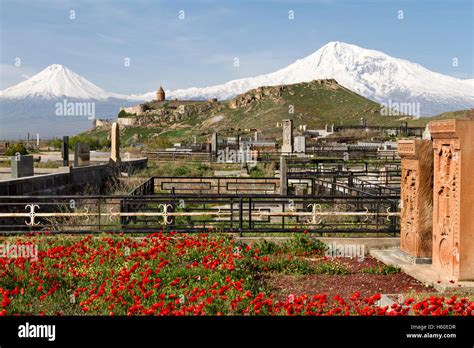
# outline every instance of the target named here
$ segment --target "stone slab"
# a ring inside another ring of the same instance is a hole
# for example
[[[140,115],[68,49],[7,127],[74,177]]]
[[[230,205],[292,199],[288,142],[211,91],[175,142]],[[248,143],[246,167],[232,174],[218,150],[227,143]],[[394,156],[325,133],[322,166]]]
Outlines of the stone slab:
[[[34,161],[32,155],[19,155],[17,156],[11,156],[11,178],[13,179],[31,176],[35,175],[34,174]]]

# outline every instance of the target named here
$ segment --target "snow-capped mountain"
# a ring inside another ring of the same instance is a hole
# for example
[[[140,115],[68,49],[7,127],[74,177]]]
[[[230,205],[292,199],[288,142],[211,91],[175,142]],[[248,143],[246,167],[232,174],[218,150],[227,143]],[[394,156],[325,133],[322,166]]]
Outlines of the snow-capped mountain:
[[[181,89],[166,92],[169,99],[200,99],[217,98],[221,100],[228,99],[257,87],[290,84],[328,78],[336,79],[338,83],[353,91],[374,101],[391,105],[395,103],[418,103],[421,115],[432,115],[444,112],[474,107],[474,79],[459,79],[433,72],[417,64],[401,59],[394,58],[383,53],[340,42],[330,42],[312,54],[272,73],[230,81],[224,84],[209,87]],[[90,116],[76,117],[59,117],[57,111],[58,103],[68,102],[85,103],[93,103],[96,118],[115,118],[121,106],[127,106],[155,99],[155,91],[144,94],[124,95],[107,91],[61,65],[53,64],[27,80],[0,92],[0,138],[15,138],[28,132],[33,134],[38,132],[43,136],[55,136],[75,134],[91,127]]]
[[[24,81],[16,85],[6,89],[0,92],[0,98],[11,99],[35,98],[39,99],[70,98],[89,100],[126,99],[132,99],[129,96],[115,93],[109,92],[95,85],[66,67],[58,64],[54,64],[47,67],[39,73]]]
[[[220,99],[229,99],[250,89],[262,86],[270,86],[306,82],[317,79],[332,78],[336,79],[339,84],[367,98],[380,103],[391,103],[412,102],[419,103],[421,115],[432,115],[447,111],[470,108],[474,107],[474,79],[463,80],[433,72],[416,63],[412,63],[406,60],[394,58],[378,51],[366,49],[353,45],[340,42],[330,42],[312,54],[291,64],[284,68],[269,74],[229,81],[225,84],[202,88],[179,89],[174,91],[167,91],[167,96],[171,98],[186,99],[206,99],[216,97]],[[144,100],[154,99],[154,91],[140,96]]]
[[[18,84],[0,92],[0,139],[15,139],[28,133],[33,135],[39,133],[42,138],[47,137],[67,135],[73,135],[85,130],[90,129],[94,118],[115,118],[121,106],[129,106],[140,102],[132,97],[107,91],[95,85],[66,67],[54,63],[30,78]]]

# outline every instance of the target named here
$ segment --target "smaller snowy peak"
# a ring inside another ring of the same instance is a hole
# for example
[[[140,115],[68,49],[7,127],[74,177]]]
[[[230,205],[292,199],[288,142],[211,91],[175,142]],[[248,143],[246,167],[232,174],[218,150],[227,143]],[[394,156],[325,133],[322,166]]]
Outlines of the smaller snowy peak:
[[[66,97],[87,100],[93,99],[96,100],[105,100],[113,98],[118,99],[130,99],[130,97],[125,95],[109,92],[97,86],[81,76],[75,73],[63,65],[57,64],[52,64],[30,78],[16,85],[6,89],[0,92],[0,98],[13,99],[35,98],[38,99],[53,99]]]

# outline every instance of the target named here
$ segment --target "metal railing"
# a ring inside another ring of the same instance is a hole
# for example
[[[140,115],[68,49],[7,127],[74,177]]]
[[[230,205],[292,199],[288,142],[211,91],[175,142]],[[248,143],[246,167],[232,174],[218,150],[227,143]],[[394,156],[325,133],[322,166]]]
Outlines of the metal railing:
[[[314,197],[306,196],[254,195],[225,195],[207,194],[197,195],[181,194],[169,195],[163,194],[150,196],[36,196],[22,197],[0,196],[0,234],[13,234],[35,232],[68,233],[127,232],[157,232],[162,231],[193,232],[212,231],[246,233],[284,232],[341,233],[353,234],[362,233],[380,233],[394,235],[399,232],[399,214],[397,202],[391,201],[392,197],[347,196],[329,195]]]

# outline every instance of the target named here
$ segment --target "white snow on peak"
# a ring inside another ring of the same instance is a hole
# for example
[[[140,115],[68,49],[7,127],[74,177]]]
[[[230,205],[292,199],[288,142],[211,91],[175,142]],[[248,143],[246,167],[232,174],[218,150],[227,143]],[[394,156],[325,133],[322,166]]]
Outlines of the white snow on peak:
[[[91,99],[100,100],[106,100],[111,98],[124,99],[129,99],[129,96],[109,92],[95,85],[66,67],[59,64],[52,64],[30,78],[18,84],[4,90],[0,92],[0,98],[15,99],[33,98],[40,99],[47,99],[62,98],[66,97],[87,100]]]
[[[262,86],[271,86],[307,82],[317,79],[332,78],[345,87],[367,98],[380,103],[399,103],[404,102],[419,103],[421,115],[431,115],[443,112],[474,107],[474,79],[458,79],[431,71],[418,64],[392,57],[382,52],[363,48],[351,44],[335,41],[327,44],[305,58],[299,59],[286,67],[271,73],[252,77],[233,80],[223,84],[202,88],[196,87],[171,91],[166,91],[167,98],[190,99],[201,99],[217,98],[221,100],[229,99],[248,90]],[[30,98],[47,99],[62,97],[99,100],[118,99],[129,101],[148,101],[154,99],[156,91],[143,94],[125,95],[109,92],[95,85],[62,65],[53,64],[27,80],[0,92],[0,98],[13,99],[26,99]]]
[[[173,91],[167,91],[167,97],[182,99],[206,99],[211,98],[228,99],[254,88],[262,86],[271,86],[313,81],[317,79],[334,78],[341,85],[363,96],[380,103],[399,102],[419,102],[422,114],[431,114],[443,111],[447,108],[451,110],[474,107],[474,95],[473,80],[466,80],[458,79],[431,71],[418,64],[402,59],[394,58],[382,52],[363,48],[351,44],[335,41],[327,44],[312,54],[272,73],[230,81],[224,84],[209,87],[180,89]],[[150,100],[154,98],[154,91],[141,96],[141,100]]]

